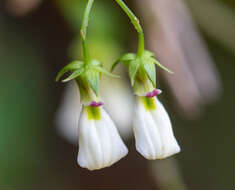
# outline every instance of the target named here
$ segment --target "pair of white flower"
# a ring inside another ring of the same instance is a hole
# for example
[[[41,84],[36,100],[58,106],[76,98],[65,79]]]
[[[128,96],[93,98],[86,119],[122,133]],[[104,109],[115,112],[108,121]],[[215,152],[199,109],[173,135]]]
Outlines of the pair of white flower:
[[[78,164],[82,167],[92,170],[96,170],[110,166],[128,154],[128,149],[123,142],[113,122],[102,106],[92,106],[83,106],[82,112],[80,117],[79,126],[79,143]],[[147,159],[162,159],[177,153],[181,150],[174,136],[171,123],[168,115],[165,109],[159,100],[155,97],[138,96],[135,116],[134,121],[134,133],[136,141],[136,145],[137,151]]]

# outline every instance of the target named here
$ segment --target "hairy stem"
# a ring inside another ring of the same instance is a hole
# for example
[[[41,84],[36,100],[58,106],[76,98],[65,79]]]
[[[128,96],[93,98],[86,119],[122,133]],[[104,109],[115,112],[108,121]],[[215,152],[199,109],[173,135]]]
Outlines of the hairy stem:
[[[123,1],[124,0],[115,0],[127,15],[136,29],[138,33],[138,50],[137,54],[141,56],[144,51],[144,35],[143,30],[138,19],[134,14],[127,6]]]
[[[88,2],[85,9],[82,23],[81,32],[82,45],[83,51],[83,55],[85,64],[89,63],[90,59],[89,54],[87,47],[86,39],[88,23],[89,22],[89,18],[92,6],[94,2],[94,0],[88,0]]]

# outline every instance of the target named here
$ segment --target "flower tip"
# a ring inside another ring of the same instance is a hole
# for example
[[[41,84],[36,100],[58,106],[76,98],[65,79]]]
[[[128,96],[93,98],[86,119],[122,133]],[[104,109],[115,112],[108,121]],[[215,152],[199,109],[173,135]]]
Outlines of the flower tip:
[[[155,91],[156,95],[160,95],[162,92],[162,90],[160,89],[155,89]]]
[[[145,95],[147,96],[145,97],[152,98],[161,94],[162,92],[162,90],[160,89],[156,89],[151,92],[149,92]]]
[[[181,150],[178,144],[173,151],[172,149],[170,152],[163,152],[165,151],[161,152],[161,151],[157,153],[154,154],[150,152],[145,152],[137,147],[137,151],[144,157],[149,160],[161,160],[166,159],[170,157],[176,155],[174,154],[178,154]]]
[[[94,107],[98,107],[103,105],[105,103],[101,102],[92,101],[89,105],[89,106]]]
[[[106,163],[104,162],[99,162],[101,163],[97,162],[92,164],[87,164],[87,161],[86,160],[82,160],[84,159],[81,154],[80,156],[79,153],[77,159],[77,164],[81,167],[85,169],[88,169],[90,171],[94,171],[106,168],[111,166],[119,161],[127,155],[128,153],[129,152],[127,147],[123,144],[124,145],[120,148],[119,153],[116,154],[116,158],[113,159],[113,160]]]

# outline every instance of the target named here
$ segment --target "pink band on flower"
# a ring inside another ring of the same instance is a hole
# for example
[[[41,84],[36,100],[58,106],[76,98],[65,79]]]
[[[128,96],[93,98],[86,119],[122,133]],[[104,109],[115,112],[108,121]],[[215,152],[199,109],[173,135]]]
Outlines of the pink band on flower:
[[[148,92],[146,95],[146,97],[151,98],[161,94],[162,92],[162,90],[158,89],[153,90],[152,92]]]
[[[104,103],[102,102],[98,102],[92,101],[89,105],[89,106],[96,107],[102,106]]]

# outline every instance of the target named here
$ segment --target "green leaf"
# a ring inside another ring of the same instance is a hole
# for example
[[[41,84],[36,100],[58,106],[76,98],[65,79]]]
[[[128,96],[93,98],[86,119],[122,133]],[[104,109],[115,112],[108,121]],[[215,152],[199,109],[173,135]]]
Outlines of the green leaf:
[[[100,77],[100,73],[94,69],[91,69],[86,72],[86,76],[87,80],[95,94],[98,96],[99,83]]]
[[[99,66],[95,66],[94,69],[101,73],[102,73],[108,76],[116,78],[121,78],[117,75],[115,75],[111,73]]]
[[[65,73],[70,71],[71,72],[72,72],[82,67],[83,63],[82,61],[74,61],[70,63],[64,67],[60,70],[56,77],[56,81],[60,81],[59,80]]]
[[[171,74],[173,74],[173,72],[164,66],[159,63],[161,62],[156,61],[158,60],[152,59],[153,63],[160,67],[162,69],[170,73]]]
[[[61,82],[67,82],[76,78],[81,75],[84,71],[84,68],[79,68],[81,69],[76,70],[68,77]]]
[[[156,72],[155,65],[152,63],[144,63],[143,65],[144,69],[147,74],[148,77],[155,87],[156,85]]]
[[[122,62],[134,60],[136,58],[136,54],[132,53],[129,53],[125,54],[122,56],[116,61],[115,62],[112,66],[111,71],[112,72],[117,65]]]
[[[140,66],[140,62],[136,60],[134,60],[130,62],[129,67],[129,74],[132,87],[133,86],[135,81],[135,77]]]

